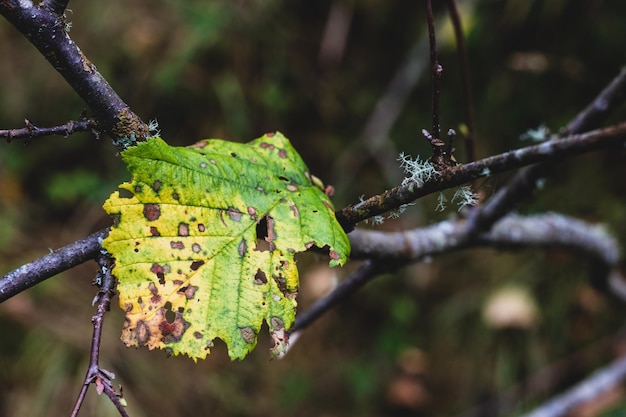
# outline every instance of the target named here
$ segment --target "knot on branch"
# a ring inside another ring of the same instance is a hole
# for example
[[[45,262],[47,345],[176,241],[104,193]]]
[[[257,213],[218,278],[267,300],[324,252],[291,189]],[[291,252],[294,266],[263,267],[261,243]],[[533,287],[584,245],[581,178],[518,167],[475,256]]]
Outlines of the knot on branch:
[[[448,142],[447,144],[439,138],[434,136],[424,128],[422,133],[431,145],[434,154],[429,158],[429,162],[433,165],[438,172],[444,172],[450,168],[460,165],[455,158],[454,155],[455,148],[453,147],[454,139],[456,133],[453,128],[448,130]]]

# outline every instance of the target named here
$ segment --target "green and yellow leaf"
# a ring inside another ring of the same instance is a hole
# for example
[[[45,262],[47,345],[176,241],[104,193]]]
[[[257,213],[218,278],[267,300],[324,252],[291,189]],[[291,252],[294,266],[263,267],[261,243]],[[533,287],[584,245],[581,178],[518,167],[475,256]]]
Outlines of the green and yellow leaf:
[[[216,139],[205,140],[186,148],[169,146],[161,138],[152,138],[121,153],[132,175],[131,181],[120,185],[103,206],[115,221],[102,246],[116,259],[113,274],[117,277],[120,305],[127,315],[121,338],[129,346],[144,346],[165,349],[173,355],[186,354],[194,359],[205,358],[217,337],[226,343],[232,359],[241,359],[254,348],[263,321],[267,322],[275,343],[274,352],[282,351],[286,342],[286,332],[294,323],[299,274],[293,256],[314,246],[328,249],[331,267],[344,264],[350,251],[347,237],[335,218],[330,200],[313,182],[305,164],[286,138],[279,132],[265,135],[247,144],[232,143]]]

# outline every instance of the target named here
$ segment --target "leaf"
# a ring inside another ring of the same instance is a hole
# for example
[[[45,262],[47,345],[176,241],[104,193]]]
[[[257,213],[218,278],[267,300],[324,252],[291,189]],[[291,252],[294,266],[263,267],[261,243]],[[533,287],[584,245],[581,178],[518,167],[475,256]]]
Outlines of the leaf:
[[[287,342],[285,331],[294,325],[298,276],[294,255],[314,246],[328,249],[331,266],[344,265],[350,249],[347,237],[335,218],[333,208],[327,196],[313,184],[305,164],[286,138],[279,132],[265,135],[247,144],[232,143],[216,139],[202,141],[186,148],[169,146],[161,138],[152,138],[123,152],[122,156],[132,175],[132,181],[120,185],[105,203],[103,208],[113,217],[114,223],[102,246],[116,259],[113,274],[117,277],[120,305],[127,315],[121,337],[126,345],[166,349],[170,355],[186,354],[194,359],[205,358],[217,337],[227,344],[231,359],[241,359],[255,347],[261,326],[265,320],[275,342],[274,353],[281,352]]]

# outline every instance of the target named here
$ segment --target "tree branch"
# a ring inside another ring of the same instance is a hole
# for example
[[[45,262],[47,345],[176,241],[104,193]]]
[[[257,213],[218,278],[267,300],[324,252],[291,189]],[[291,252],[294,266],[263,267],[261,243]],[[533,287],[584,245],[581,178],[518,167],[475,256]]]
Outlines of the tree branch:
[[[459,62],[460,74],[462,89],[462,96],[465,119],[465,124],[468,130],[464,134],[465,152],[466,160],[471,161],[475,160],[475,152],[474,139],[475,135],[473,107],[472,104],[472,95],[469,70],[469,61],[462,27],[462,23],[457,4],[455,0],[447,0],[450,17],[454,31],[457,47],[457,54]]]
[[[89,363],[87,372],[82,386],[72,411],[71,417],[77,417],[87,392],[88,388],[92,383],[96,385],[96,389],[99,394],[104,392],[114,405],[122,417],[129,417],[121,401],[122,394],[116,391],[111,381],[115,376],[110,372],[100,368],[99,363],[101,341],[104,317],[105,313],[110,310],[110,305],[111,299],[115,294],[115,280],[111,273],[113,261],[105,255],[100,255],[98,258],[99,270],[96,281],[101,287],[93,302],[98,304],[96,314],[92,317],[93,328],[93,332]]]
[[[98,129],[106,133],[118,141],[114,143],[120,150],[132,145],[137,140],[142,140],[149,136],[148,126],[140,119],[118,95],[71,39],[65,29],[63,18],[57,10],[65,5],[63,1],[44,2],[36,5],[30,0],[0,0],[0,13],[24,35],[65,79],[91,109],[98,124]]]
[[[345,208],[336,212],[337,219],[346,231],[351,231],[358,222],[409,203],[420,197],[465,183],[477,178],[514,169],[527,164],[557,159],[569,155],[581,153],[614,145],[620,145],[626,138],[626,123],[617,125],[579,135],[573,135],[558,141],[551,141],[484,159],[450,169],[442,173],[436,181],[426,183],[420,188],[415,183],[397,187],[359,203]],[[102,240],[109,232],[105,229],[21,267],[0,278],[0,302],[62,271],[70,268],[96,256]]]
[[[383,273],[393,271],[408,264],[429,257],[476,246],[486,246],[498,249],[515,249],[533,247],[562,247],[585,254],[601,266],[596,272],[604,275],[603,280],[607,280],[609,274],[619,275],[617,268],[619,260],[619,245],[604,229],[567,216],[555,214],[545,214],[531,217],[509,216],[497,222],[490,231],[470,239],[463,221],[445,221],[429,227],[400,232],[384,232],[368,230],[355,230],[349,234],[352,247],[351,259],[366,259],[361,267],[338,285],[335,290],[315,303],[307,310],[299,314],[293,327],[289,332],[292,339],[296,339],[303,330],[329,310],[353,294],[370,281]],[[626,301],[626,294],[613,290],[613,294]]]
[[[426,0],[426,17],[429,37],[430,59],[432,74],[433,91],[432,98],[432,129],[431,133],[436,140],[440,139],[440,108],[439,104],[440,94],[440,82],[443,69],[438,61],[438,57],[433,14],[431,0]],[[438,148],[433,147],[434,152],[438,153]]]
[[[570,122],[561,134],[563,135],[582,132],[597,127],[617,105],[623,102],[626,96],[626,67],[624,67],[615,79],[614,78],[608,86],[582,111]]]
[[[93,131],[97,128],[97,122],[93,119],[83,119],[76,121],[70,121],[63,125],[51,127],[46,127],[42,128],[35,125],[25,118],[26,127],[17,129],[8,129],[4,130],[0,129],[0,138],[5,138],[8,143],[15,139],[25,139],[25,143],[27,144],[34,138],[53,135],[59,135],[65,137],[78,132]]]
[[[612,146],[621,145],[626,138],[626,122],[613,126],[577,135],[572,135],[557,141],[549,141],[536,145],[508,152],[463,165],[452,167],[440,173],[436,180],[425,183],[419,188],[416,183],[399,186],[363,201],[340,210],[336,214],[338,220],[347,231],[352,230],[353,226],[358,222],[409,203],[420,197],[439,191],[466,183],[475,179],[511,170],[535,163],[548,161],[552,163],[565,156],[577,154]]]
[[[367,259],[354,273],[345,279],[328,295],[318,300],[307,310],[298,315],[293,326],[289,331],[291,338],[295,333],[299,333],[320,317],[320,316],[343,300],[347,298],[372,279],[387,270],[393,270],[395,266],[393,266],[389,263],[383,266],[383,263],[377,262]]]
[[[615,361],[606,367],[596,372],[587,379],[583,381],[568,391],[542,405],[532,412],[522,417],[560,417],[564,416],[575,407],[596,398],[605,392],[618,385],[626,379],[626,356]]]
[[[469,228],[472,233],[478,233],[483,230],[487,230],[494,223],[522,201],[528,198],[535,189],[538,181],[546,176],[551,166],[543,163],[523,169],[519,172],[487,202],[482,206],[475,209],[470,215],[468,219]],[[626,91],[626,68],[624,68],[616,78],[595,98],[591,104],[578,114],[561,135],[579,133],[598,126],[601,122],[616,105],[623,101]],[[563,140],[556,137],[551,140]]]
[[[496,223],[491,230],[474,237],[468,236],[464,221],[445,221],[428,227],[400,232],[386,232],[358,229],[349,234],[352,247],[351,257],[356,259],[363,258],[367,259],[419,261],[424,258],[473,246],[488,246],[496,248],[512,248],[557,246],[579,251],[610,268],[616,268],[620,258],[618,242],[602,228],[567,216],[552,213],[535,216],[508,216]]]
[[[0,303],[25,290],[63,271],[67,270],[88,260],[95,258],[101,249],[102,240],[108,235],[108,229],[103,229],[81,240],[77,241],[16,269],[8,273],[0,278]]]

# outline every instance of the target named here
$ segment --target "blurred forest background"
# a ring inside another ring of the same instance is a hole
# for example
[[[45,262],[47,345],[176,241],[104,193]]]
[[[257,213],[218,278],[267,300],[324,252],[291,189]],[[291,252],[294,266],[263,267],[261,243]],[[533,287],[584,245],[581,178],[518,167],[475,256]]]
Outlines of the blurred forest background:
[[[501,398],[507,416],[529,409],[623,352],[624,306],[593,289],[586,261],[564,250],[527,250],[511,253],[484,249],[446,255],[379,278],[309,328],[284,359],[269,361],[267,336],[248,359],[232,364],[219,343],[207,360],[196,364],[184,357],[166,358],[164,352],[125,349],[119,339],[123,316],[115,303],[106,321],[101,365],[117,374],[115,382],[123,386],[130,416],[468,416],[494,398]],[[398,184],[403,175],[396,160],[398,152],[428,157],[431,150],[419,131],[430,127],[431,88],[424,5],[421,1],[348,0],[124,1],[70,2],[66,20],[72,24],[70,35],[133,110],[145,120],[158,119],[162,136],[171,144],[186,145],[209,136],[244,142],[278,129],[290,138],[314,174],[336,187],[335,202],[337,209]],[[626,2],[615,0],[460,0],[470,62],[479,158],[528,145],[519,135],[542,124],[557,132],[619,72],[625,62]],[[128,176],[109,139],[78,133],[68,138],[39,138],[25,148],[20,141],[0,145],[0,274],[109,225],[100,204]],[[86,370],[92,329],[95,263],[91,261],[0,304],[0,416],[68,416]],[[22,127],[24,118],[39,126],[57,125],[79,117],[85,106],[57,73],[18,32],[4,20],[0,22],[0,129]],[[560,162],[533,202],[519,206],[522,213],[558,211],[604,225],[626,245],[626,167],[623,154],[600,152]],[[443,4],[435,4],[442,79],[442,129],[458,128],[464,120],[455,43]],[[328,271],[325,259],[308,254],[299,259],[302,283],[299,308],[304,309],[355,267],[354,263],[338,271]],[[437,212],[436,197],[421,199],[400,218],[375,227],[389,231],[426,225],[457,215],[456,206]],[[618,388],[585,413],[604,416],[626,414],[626,395]],[[81,416],[116,416],[115,408],[91,389]],[[489,197],[506,176],[481,181],[479,191]],[[457,160],[467,162],[459,140]],[[613,120],[625,120],[623,107]]]

